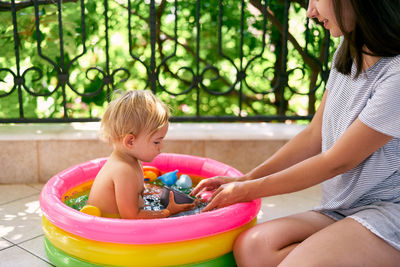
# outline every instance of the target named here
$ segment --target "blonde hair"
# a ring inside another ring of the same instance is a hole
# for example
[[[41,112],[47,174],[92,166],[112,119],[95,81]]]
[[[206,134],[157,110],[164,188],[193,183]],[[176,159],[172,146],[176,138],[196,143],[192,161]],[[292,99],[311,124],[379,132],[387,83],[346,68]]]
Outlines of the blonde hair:
[[[159,129],[167,125],[170,114],[169,108],[150,91],[140,90],[134,90],[125,92],[119,97],[111,102],[109,104],[102,118],[101,125],[100,136],[106,141],[110,143],[119,141],[128,134],[138,135],[143,131],[148,131],[150,137]]]

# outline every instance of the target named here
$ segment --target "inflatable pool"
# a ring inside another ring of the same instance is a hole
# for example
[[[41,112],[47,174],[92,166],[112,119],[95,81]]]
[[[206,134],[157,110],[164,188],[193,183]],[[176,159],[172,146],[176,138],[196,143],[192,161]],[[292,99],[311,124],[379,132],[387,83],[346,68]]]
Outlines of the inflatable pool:
[[[260,199],[249,202],[237,204],[213,211],[186,216],[160,219],[140,220],[113,219],[93,216],[85,214],[67,206],[63,201],[66,195],[75,188],[90,187],[92,181],[107,159],[103,158],[83,163],[70,168],[52,177],[42,190],[40,198],[40,205],[43,212],[42,226],[45,234],[45,249],[50,260],[57,266],[201,266],[235,266],[232,250],[234,240],[240,233],[256,223],[256,216],[259,211],[261,203]],[[151,163],[142,163],[146,166],[153,166],[164,172],[178,170],[183,173],[197,177],[209,178],[217,175],[232,176],[242,175],[239,171],[229,166],[207,158],[178,154],[165,154],[158,155]]]

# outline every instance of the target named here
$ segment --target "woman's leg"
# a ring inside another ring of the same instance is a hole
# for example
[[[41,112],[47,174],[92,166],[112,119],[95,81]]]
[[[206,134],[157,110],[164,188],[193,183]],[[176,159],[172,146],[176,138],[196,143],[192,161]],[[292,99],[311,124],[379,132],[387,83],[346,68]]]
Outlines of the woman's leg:
[[[383,266],[387,267],[394,266],[400,266],[400,252],[378,237],[355,220],[350,218],[347,218],[334,223],[311,236],[296,247],[284,260],[280,266],[296,266],[300,267],[305,266],[309,267],[316,266],[339,266],[343,267],[350,266]]]
[[[301,242],[313,234],[333,223],[334,220],[322,214],[311,211],[301,213],[273,220],[257,225],[250,229],[244,232],[236,239],[233,250],[237,265],[241,267],[246,266],[256,267],[259,266],[276,266]]]

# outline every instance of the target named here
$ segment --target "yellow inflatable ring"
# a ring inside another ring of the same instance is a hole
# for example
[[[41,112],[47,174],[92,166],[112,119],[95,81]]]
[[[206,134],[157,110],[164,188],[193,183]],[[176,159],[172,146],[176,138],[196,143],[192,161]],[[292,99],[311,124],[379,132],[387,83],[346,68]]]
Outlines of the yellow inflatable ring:
[[[256,219],[236,229],[219,234],[203,238],[171,243],[144,245],[125,244],[102,242],[86,239],[69,233],[53,225],[43,215],[42,225],[46,238],[50,241],[53,246],[63,252],[77,258],[96,264],[124,266],[165,266],[166,262],[168,266],[181,265],[195,262],[199,262],[213,259],[219,257],[232,251],[232,245],[235,239],[240,233],[256,224]]]
[[[79,259],[73,257],[61,251],[56,248],[48,241],[46,237],[44,239],[45,250],[47,254],[49,259],[58,267],[99,267],[102,265],[99,265],[83,261]],[[180,267],[207,267],[236,266],[232,251],[220,257],[207,261],[196,263],[184,265],[180,265]]]

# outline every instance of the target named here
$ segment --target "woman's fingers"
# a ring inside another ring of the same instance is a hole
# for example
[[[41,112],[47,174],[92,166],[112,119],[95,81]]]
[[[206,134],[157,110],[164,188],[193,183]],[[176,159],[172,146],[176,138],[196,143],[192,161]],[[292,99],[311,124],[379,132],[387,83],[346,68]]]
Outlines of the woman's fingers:
[[[210,210],[221,208],[229,205],[226,202],[226,200],[223,200],[218,197],[214,198],[202,211],[203,212],[212,211]]]
[[[215,205],[215,201],[211,201],[207,206],[203,208],[201,212],[205,212],[210,211],[214,209],[216,204]]]
[[[203,180],[194,188],[190,194],[192,196],[196,196],[200,194],[202,192],[206,190],[210,190],[211,187],[212,189],[212,181],[207,179],[208,180]]]
[[[199,194],[200,193],[204,191],[211,191],[220,187],[221,185],[232,182],[234,178],[230,177],[220,176],[215,176],[215,177],[204,179],[194,188],[190,194],[192,196],[198,196]]]
[[[201,190],[205,190],[203,189],[204,187],[204,180],[202,181],[190,192],[190,196],[196,196]]]
[[[206,188],[202,187],[196,186],[190,193],[189,195],[192,196],[197,196],[202,193],[205,189]]]
[[[194,195],[194,197],[199,197],[205,190],[206,192],[206,188],[202,188],[201,190]]]
[[[214,192],[210,198],[210,203],[202,210],[205,211],[209,211],[215,208],[220,208],[225,207],[232,204],[241,202],[248,201],[243,195],[244,191],[243,184],[239,182],[232,182],[234,183],[225,184],[221,186]]]
[[[212,193],[211,197],[209,197],[209,200],[210,202],[213,201],[214,198],[219,194],[220,194],[221,191],[223,191],[223,187],[220,187]]]
[[[220,208],[228,205],[225,204],[227,203],[223,203],[227,200],[224,196],[225,195],[222,188],[220,186],[213,194],[211,198],[210,196],[211,201],[209,203],[202,211],[203,212],[210,211],[214,209],[215,208]]]

